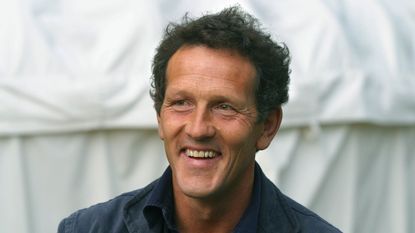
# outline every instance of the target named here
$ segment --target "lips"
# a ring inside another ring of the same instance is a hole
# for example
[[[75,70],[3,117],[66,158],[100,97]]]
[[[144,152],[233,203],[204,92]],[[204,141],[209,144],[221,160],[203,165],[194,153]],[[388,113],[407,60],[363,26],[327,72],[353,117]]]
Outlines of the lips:
[[[218,156],[220,154],[212,150],[199,150],[187,149],[186,148],[185,153],[188,157],[195,158],[214,158]]]

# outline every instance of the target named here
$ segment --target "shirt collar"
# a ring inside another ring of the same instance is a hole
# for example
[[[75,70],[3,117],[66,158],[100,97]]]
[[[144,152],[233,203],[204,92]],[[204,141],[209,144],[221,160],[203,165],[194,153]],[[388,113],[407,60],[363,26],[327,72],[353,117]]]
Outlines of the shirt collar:
[[[150,226],[155,224],[162,219],[170,230],[176,230],[176,227],[174,219],[174,204],[172,188],[172,174],[171,169],[172,168],[168,167],[158,181],[155,186],[151,193],[149,198],[146,203],[143,210],[144,214]]]
[[[177,229],[174,219],[174,203],[172,189],[172,175],[171,168],[168,167],[158,181],[150,195],[150,197],[146,203],[143,211],[146,218],[150,225],[156,224],[158,220],[162,218],[169,229],[176,231]],[[261,178],[260,169],[258,164],[255,164],[255,169],[254,182],[251,200],[248,206],[239,222],[236,226],[233,232],[236,233],[241,233],[256,232],[257,228],[261,201]]]
[[[262,177],[260,173],[260,169],[258,164],[256,162],[255,167],[255,171],[253,188],[251,200],[249,204],[242,217],[237,225],[234,230],[234,233],[246,233],[257,232],[258,218],[260,210],[261,198],[261,179]]]

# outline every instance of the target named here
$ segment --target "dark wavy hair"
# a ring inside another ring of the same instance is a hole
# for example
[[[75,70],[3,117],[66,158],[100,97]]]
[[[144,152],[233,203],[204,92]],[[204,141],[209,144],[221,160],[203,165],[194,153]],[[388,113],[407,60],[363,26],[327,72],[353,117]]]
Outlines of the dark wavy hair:
[[[177,50],[186,45],[201,45],[216,49],[228,49],[236,51],[241,55],[248,58],[252,63],[256,70],[256,74],[257,86],[255,91],[256,101],[256,105],[258,112],[258,121],[264,120],[270,111],[275,110],[284,103],[288,101],[288,87],[290,70],[289,68],[290,58],[288,48],[283,44],[280,45],[272,40],[270,35],[262,30],[258,20],[237,6],[233,6],[215,14],[208,14],[196,19],[192,19],[186,14],[183,18],[181,24],[171,23],[167,26],[162,40],[159,46],[156,50],[152,65],[152,80],[150,94],[154,102],[154,107],[159,115],[164,98],[166,87],[166,71],[169,60]]]

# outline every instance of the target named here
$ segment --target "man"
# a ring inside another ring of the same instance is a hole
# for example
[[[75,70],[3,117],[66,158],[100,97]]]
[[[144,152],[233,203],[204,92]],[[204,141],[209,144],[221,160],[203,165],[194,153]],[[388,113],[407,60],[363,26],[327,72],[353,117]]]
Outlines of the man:
[[[217,14],[207,15],[195,20],[185,17],[181,24],[170,24],[153,60],[153,79],[151,95],[155,103],[160,137],[163,141],[170,166],[159,179],[142,189],[121,195],[109,201],[78,211],[62,221],[59,227],[59,232],[179,232],[185,233],[266,232],[341,232],[313,213],[282,194],[264,175],[255,160],[256,152],[267,148],[278,130],[282,117],[281,105],[288,100],[289,64],[288,49],[273,42],[268,34],[262,32],[256,19],[235,7],[230,7]]]

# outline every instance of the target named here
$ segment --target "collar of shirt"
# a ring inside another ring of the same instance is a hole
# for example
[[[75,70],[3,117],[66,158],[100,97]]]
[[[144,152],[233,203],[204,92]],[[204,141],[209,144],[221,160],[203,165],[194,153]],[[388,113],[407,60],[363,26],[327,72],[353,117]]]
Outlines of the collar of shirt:
[[[152,191],[148,200],[144,208],[144,215],[149,223],[150,226],[155,224],[162,219],[170,231],[177,232],[177,228],[174,219],[174,203],[172,189],[172,176],[171,169],[169,166],[160,178]],[[241,219],[234,229],[233,233],[245,233],[256,232],[257,228],[259,212],[260,211],[261,193],[261,178],[259,165],[255,163],[255,172],[253,190],[251,200]]]

